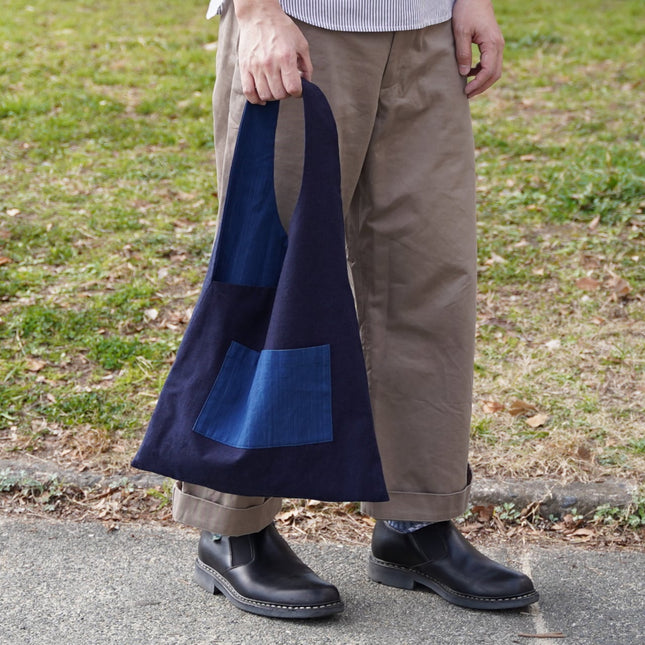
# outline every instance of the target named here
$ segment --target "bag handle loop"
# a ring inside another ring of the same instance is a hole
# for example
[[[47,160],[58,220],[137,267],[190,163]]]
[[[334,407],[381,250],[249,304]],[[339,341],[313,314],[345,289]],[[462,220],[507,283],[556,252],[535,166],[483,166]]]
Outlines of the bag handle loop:
[[[287,236],[279,219],[274,186],[274,157],[279,101],[272,101],[263,106],[247,103],[243,112],[232,162],[226,198],[223,208],[210,270],[210,280],[249,286],[276,287],[287,246]],[[338,189],[340,178],[337,131],[330,105],[322,92],[315,84],[302,79],[305,129],[305,157],[298,206],[320,199]]]

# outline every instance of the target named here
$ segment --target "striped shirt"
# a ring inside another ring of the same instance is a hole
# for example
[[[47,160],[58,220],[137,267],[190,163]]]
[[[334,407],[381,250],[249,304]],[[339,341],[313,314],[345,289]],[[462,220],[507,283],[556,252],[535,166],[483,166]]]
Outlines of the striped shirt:
[[[451,18],[454,0],[280,0],[283,9],[288,15],[301,21],[322,28],[339,31],[376,32],[381,31],[395,31],[417,29],[446,21]],[[224,5],[232,0],[211,0],[206,17],[210,18],[221,12]]]

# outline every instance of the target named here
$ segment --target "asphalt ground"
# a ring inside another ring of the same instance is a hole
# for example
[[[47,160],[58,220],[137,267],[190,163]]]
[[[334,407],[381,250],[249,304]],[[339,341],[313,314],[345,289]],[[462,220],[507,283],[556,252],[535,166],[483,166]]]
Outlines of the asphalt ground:
[[[454,607],[426,590],[404,591],[369,582],[366,575],[367,548],[332,544],[294,543],[294,549],[318,573],[338,586],[346,604],[345,612],[334,617],[312,621],[279,620],[250,615],[231,607],[223,597],[210,595],[191,581],[198,532],[190,528],[128,524],[110,532],[101,524],[0,517],[0,643],[10,645],[108,645],[304,644],[434,644],[459,645],[516,643],[614,645],[638,645],[645,642],[645,553],[626,550],[608,552],[558,544],[543,546],[517,544],[483,549],[487,554],[531,574],[542,597],[531,609],[485,612]],[[563,637],[543,637],[550,633],[562,633]]]

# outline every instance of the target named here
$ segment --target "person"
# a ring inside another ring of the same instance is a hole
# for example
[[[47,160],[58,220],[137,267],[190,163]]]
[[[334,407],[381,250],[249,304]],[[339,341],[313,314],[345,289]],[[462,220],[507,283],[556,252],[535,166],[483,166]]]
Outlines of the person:
[[[302,160],[302,107],[290,97],[301,96],[303,78],[314,81],[327,96],[337,122],[348,257],[368,375],[377,439],[390,501],[363,504],[363,510],[376,519],[367,573],[373,581],[401,588],[428,587],[455,605],[481,609],[523,607],[539,598],[529,577],[484,557],[460,534],[452,520],[466,511],[471,475],[467,460],[472,391],[475,315],[476,243],[474,149],[468,101],[486,90],[501,76],[503,41],[490,0],[394,0],[372,3],[356,0],[212,0],[209,15],[221,12],[213,103],[216,159],[220,204],[224,202],[230,164],[244,104],[282,100],[276,142],[275,183],[280,214],[286,227],[299,188]],[[233,495],[178,481],[173,496],[174,519],[202,529],[194,579],[212,593],[222,592],[235,606],[253,613],[277,617],[302,618],[324,616],[343,611],[343,602],[336,587],[321,579],[297,557],[272,524],[281,499]],[[479,48],[479,63],[472,65],[472,43]]]

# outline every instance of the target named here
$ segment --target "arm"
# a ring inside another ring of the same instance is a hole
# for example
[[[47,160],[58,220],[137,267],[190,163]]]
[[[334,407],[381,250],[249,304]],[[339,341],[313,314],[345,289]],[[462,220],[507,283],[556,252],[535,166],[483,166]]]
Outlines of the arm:
[[[453,11],[453,30],[455,39],[456,53],[460,75],[474,77],[466,86],[466,93],[469,99],[482,93],[495,83],[501,77],[504,40],[494,14],[491,0],[456,0]],[[472,43],[478,46],[480,53],[480,61],[474,68],[472,64]]]
[[[233,0],[240,31],[238,51],[242,88],[244,94],[250,102],[263,104],[267,101],[278,100],[291,96],[300,96],[302,91],[301,75],[310,81],[313,69],[309,53],[308,44],[302,33],[289,16],[284,13],[277,0]]]

